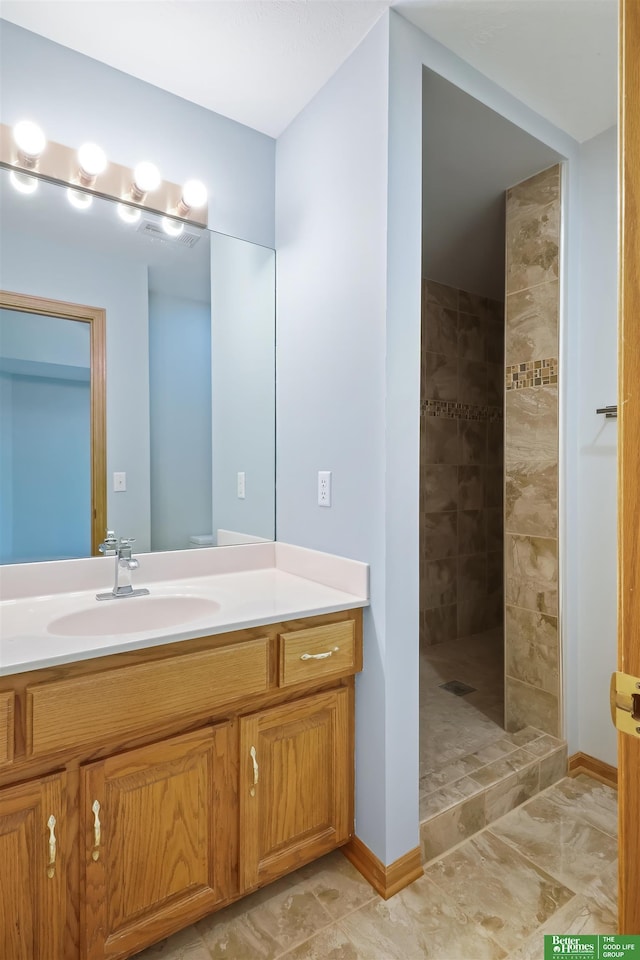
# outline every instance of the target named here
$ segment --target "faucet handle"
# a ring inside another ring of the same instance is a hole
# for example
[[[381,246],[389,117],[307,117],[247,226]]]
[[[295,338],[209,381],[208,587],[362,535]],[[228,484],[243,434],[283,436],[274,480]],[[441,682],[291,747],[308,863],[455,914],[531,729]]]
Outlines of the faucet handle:
[[[118,540],[113,530],[107,530],[104,542],[99,545],[98,550],[103,554],[115,552]]]
[[[129,546],[135,542],[136,538],[120,538],[118,542],[121,547],[125,547]]]

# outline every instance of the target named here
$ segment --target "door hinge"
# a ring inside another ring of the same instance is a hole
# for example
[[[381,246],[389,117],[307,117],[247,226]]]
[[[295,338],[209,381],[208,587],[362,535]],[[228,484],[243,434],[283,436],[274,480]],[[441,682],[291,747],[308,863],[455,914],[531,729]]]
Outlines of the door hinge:
[[[631,735],[640,738],[640,678],[620,672],[614,672],[611,677],[610,694],[610,705],[612,721],[615,727],[620,731]]]

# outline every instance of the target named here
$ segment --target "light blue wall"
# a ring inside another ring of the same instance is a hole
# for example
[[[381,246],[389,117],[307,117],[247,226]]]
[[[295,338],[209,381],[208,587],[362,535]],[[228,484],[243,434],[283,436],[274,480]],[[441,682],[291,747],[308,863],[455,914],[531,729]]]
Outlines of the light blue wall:
[[[109,525],[121,535],[135,537],[137,551],[149,550],[150,531],[148,316],[147,269],[139,264],[94,253],[82,247],[60,242],[53,244],[42,238],[15,232],[9,240],[1,234],[0,263],[0,288],[106,309],[107,423],[107,513]],[[114,493],[111,479],[113,471],[125,471],[127,475],[127,492]]]
[[[563,373],[563,435],[569,436],[576,417],[570,395],[576,373],[574,358],[578,335],[577,144],[391,10],[277,142],[276,211],[278,262],[278,538],[366,560],[371,564],[371,608],[366,617],[364,673],[358,679],[356,765],[356,833],[387,864],[418,844],[418,559],[422,71],[426,65],[568,159],[564,207],[565,241]],[[563,621],[569,660],[575,629],[575,567],[571,553],[577,518],[565,501],[562,522],[567,555],[563,557]],[[335,504],[329,511],[316,507],[316,471],[333,470]],[[567,441],[562,469],[563,490],[575,480],[575,448]],[[569,737],[575,732],[575,691],[568,682],[565,690]]]
[[[275,539],[275,394],[274,381],[275,359],[275,254],[272,250],[220,235],[211,235],[212,315],[211,364],[213,375],[212,413],[213,425],[213,533],[223,529],[268,539]],[[237,497],[237,472],[245,472],[245,499]]]
[[[579,691],[579,750],[617,767],[617,735],[610,718],[607,690],[610,675],[617,667],[617,422],[596,414],[597,408],[617,402],[617,317],[618,303],[617,198],[618,182],[617,128],[613,127],[580,146],[581,235],[581,292],[579,362],[579,428],[577,438],[579,485],[577,511],[583,522],[579,525],[577,551],[579,562],[579,639],[577,681]]]
[[[274,179],[275,143],[271,138],[3,20],[0,24],[0,120],[10,125],[26,117],[37,121],[51,140],[71,146],[95,139],[115,162],[132,166],[144,158],[156,162],[165,178],[179,184],[191,177],[201,178],[210,191],[209,228],[273,247],[274,243]]]
[[[210,304],[151,292],[149,298],[149,338],[151,550],[182,549],[189,546],[188,536],[211,532],[211,314]]]
[[[89,324],[81,321],[74,322],[67,319],[4,309],[0,310],[0,359],[25,360],[37,363],[68,367],[89,368],[90,354]]]
[[[371,564],[371,607],[365,613],[365,667],[356,684],[356,833],[386,863],[395,857],[398,844],[388,845],[385,826],[401,811],[389,810],[387,798],[391,762],[387,738],[389,662],[396,654],[397,637],[386,630],[385,477],[387,147],[388,20],[385,16],[280,138],[277,145],[276,220],[277,258],[277,539],[351,557]],[[417,843],[417,697],[414,693],[417,655],[403,710],[407,739],[391,745],[416,773],[409,787],[411,817],[398,817],[401,854]],[[332,508],[317,507],[317,471],[332,470]]]
[[[10,560],[14,562],[88,556],[91,548],[90,417],[89,383],[39,377],[13,376],[11,437],[12,455],[12,548]],[[6,449],[4,437],[0,447]]]

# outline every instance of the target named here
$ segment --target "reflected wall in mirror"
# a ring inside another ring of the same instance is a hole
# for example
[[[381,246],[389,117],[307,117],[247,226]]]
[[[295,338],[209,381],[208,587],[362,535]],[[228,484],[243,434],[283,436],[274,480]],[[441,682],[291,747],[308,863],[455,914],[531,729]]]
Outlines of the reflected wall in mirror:
[[[104,310],[0,291],[0,563],[11,563],[86,556],[96,551],[106,520],[104,328]]]
[[[133,223],[117,203],[93,196],[90,208],[80,210],[70,205],[65,187],[39,180],[33,194],[17,193],[9,183],[9,171],[0,168],[0,287],[32,296],[94,305],[104,310],[106,335],[106,453],[107,525],[119,535],[136,538],[135,551],[180,549],[275,538],[275,254],[272,250],[185,224],[178,235],[167,234],[162,217],[145,212]],[[238,474],[244,474],[245,497],[240,497]]]

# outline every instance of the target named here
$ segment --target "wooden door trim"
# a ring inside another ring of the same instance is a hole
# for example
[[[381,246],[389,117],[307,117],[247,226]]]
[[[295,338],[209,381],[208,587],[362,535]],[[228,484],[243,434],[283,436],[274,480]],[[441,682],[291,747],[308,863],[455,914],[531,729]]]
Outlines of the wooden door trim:
[[[638,588],[640,581],[640,487],[637,464],[640,457],[640,290],[640,131],[640,3],[636,0],[620,0],[620,54],[619,155],[620,159],[619,336],[619,384],[618,407],[619,422],[618,525],[618,670],[636,676],[640,676],[640,598]],[[640,934],[640,864],[640,822],[637,814],[640,804],[640,739],[624,733],[618,733],[619,806],[619,932],[629,934]]]
[[[90,440],[91,462],[91,555],[98,555],[98,546],[103,540],[107,519],[106,411],[106,310],[100,308],[6,291],[0,291],[0,307],[28,313],[44,315],[88,323],[90,327],[90,409],[91,435]]]

